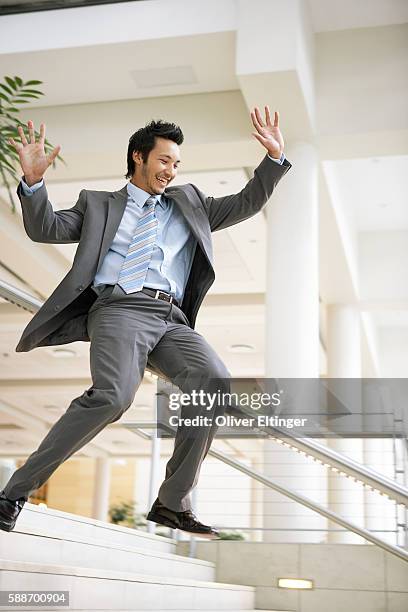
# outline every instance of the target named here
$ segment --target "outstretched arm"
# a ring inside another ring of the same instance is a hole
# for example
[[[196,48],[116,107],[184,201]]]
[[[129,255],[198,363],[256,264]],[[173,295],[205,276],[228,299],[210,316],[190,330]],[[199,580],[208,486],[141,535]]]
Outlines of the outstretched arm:
[[[84,212],[86,204],[86,192],[82,190],[75,206],[66,210],[54,211],[48,199],[47,191],[44,185],[43,176],[60,151],[60,146],[55,147],[50,154],[46,156],[44,146],[46,125],[41,123],[39,140],[36,142],[33,122],[29,120],[28,125],[29,143],[22,127],[17,127],[21,140],[21,144],[10,138],[10,142],[19,154],[20,164],[25,178],[18,186],[17,193],[21,203],[22,209],[24,226],[28,235],[33,241],[47,243],[67,243],[78,242],[80,238]]]
[[[82,228],[84,214],[86,207],[86,190],[81,191],[77,202],[72,208],[63,210],[54,211],[52,205],[48,199],[47,191],[44,184],[31,195],[25,195],[21,182],[18,187],[17,192],[22,207],[23,221],[27,235],[35,242],[61,244],[79,242]]]
[[[254,172],[254,176],[239,193],[221,197],[207,197],[194,186],[204,205],[212,231],[223,229],[251,217],[262,209],[269,199],[280,180],[291,167],[290,162],[283,157],[284,141],[279,126],[279,113],[275,111],[274,120],[272,124],[268,105],[264,107],[266,120],[264,124],[257,106],[251,113],[252,122],[256,130],[253,134],[266,150],[267,154]],[[281,158],[282,163],[278,163]]]

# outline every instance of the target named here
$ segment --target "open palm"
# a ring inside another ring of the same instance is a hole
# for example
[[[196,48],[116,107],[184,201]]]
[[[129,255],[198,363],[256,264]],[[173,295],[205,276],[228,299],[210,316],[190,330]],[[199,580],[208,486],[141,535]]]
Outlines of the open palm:
[[[252,133],[258,140],[268,151],[270,156],[276,158],[280,158],[284,148],[284,141],[279,128],[279,115],[278,111],[275,111],[274,116],[274,121],[272,124],[269,107],[265,105],[265,122],[262,118],[258,107],[255,107],[254,111],[251,112],[252,123],[257,131]]]
[[[27,140],[22,126],[17,127],[21,139],[21,143],[16,143],[12,137],[9,141],[18,153],[21,167],[23,171],[27,184],[33,184],[41,180],[45,172],[57,156],[61,147],[57,146],[47,155],[45,151],[45,124],[41,124],[40,129],[40,136],[37,143],[35,139],[35,132],[33,122],[29,120],[28,124],[29,142]]]

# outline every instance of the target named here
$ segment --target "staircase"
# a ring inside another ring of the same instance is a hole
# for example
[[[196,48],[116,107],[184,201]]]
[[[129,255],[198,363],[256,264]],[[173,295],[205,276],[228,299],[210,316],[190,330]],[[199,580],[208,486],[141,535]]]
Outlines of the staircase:
[[[172,539],[26,503],[15,528],[11,533],[0,531],[0,591],[69,591],[69,606],[18,606],[17,610],[57,610],[66,609],[78,611],[144,611],[153,610],[168,611],[233,611],[254,609],[254,587],[215,582],[215,564],[208,561],[190,558],[175,554],[176,543]],[[1,606],[2,611],[9,608]]]

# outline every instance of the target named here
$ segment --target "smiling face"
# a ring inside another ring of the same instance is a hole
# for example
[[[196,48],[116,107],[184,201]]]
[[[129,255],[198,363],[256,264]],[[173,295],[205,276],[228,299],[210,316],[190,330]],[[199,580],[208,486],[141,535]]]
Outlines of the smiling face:
[[[180,160],[180,153],[179,146],[173,141],[165,138],[155,137],[155,146],[150,152],[146,162],[144,162],[141,153],[135,151],[133,154],[133,159],[135,163],[135,171],[131,179],[132,183],[143,190],[152,195],[159,195],[163,193],[167,185],[176,177]]]

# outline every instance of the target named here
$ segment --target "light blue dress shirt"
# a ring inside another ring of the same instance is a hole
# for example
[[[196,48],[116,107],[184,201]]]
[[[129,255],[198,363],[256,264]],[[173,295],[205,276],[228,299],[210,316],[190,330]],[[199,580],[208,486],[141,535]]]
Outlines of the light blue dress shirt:
[[[196,240],[182,214],[173,200],[167,198],[162,195],[158,195],[155,211],[158,222],[157,238],[145,280],[144,286],[164,291],[171,294],[181,303],[192,263]],[[127,186],[128,197],[126,206],[119,227],[98,271],[95,276],[93,287],[101,287],[109,284],[113,285],[117,283],[122,265],[125,258],[144,204],[151,195],[133,184],[129,182]],[[43,185],[43,180],[29,187],[22,178],[21,184],[24,195],[30,196]],[[283,164],[285,158],[283,154],[279,160],[267,155],[270,159],[279,164]]]
[[[187,222],[174,201],[166,198],[162,195],[158,195],[155,212],[158,223],[156,241],[148,268],[144,286],[156,289],[160,289],[174,296],[180,303],[184,292],[185,284],[189,274],[196,240],[189,227]],[[127,184],[128,198],[125,210],[117,232],[100,268],[95,277],[94,285],[116,284],[139,218],[142,213],[142,209],[150,194],[131,183]]]

